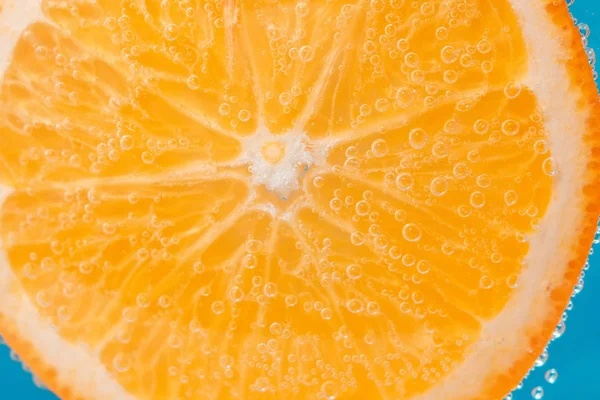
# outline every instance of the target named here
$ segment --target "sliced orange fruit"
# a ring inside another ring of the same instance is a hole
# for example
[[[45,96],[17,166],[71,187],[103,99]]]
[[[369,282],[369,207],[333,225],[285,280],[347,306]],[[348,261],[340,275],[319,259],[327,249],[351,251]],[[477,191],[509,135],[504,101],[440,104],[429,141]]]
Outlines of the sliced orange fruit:
[[[1,193],[0,334],[51,390],[66,399],[499,399],[515,387],[547,343],[576,282],[590,246],[599,211],[600,113],[598,96],[580,38],[563,0],[373,0],[369,1],[209,0],[4,0],[0,13],[0,169]]]

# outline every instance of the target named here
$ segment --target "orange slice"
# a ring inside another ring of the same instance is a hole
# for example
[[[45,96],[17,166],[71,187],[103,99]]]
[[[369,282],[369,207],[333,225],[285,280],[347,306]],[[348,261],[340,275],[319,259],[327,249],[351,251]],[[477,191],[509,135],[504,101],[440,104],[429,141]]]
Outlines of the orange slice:
[[[576,282],[591,243],[599,211],[600,108],[590,66],[564,0],[291,1],[287,0],[11,0],[0,3],[0,170],[1,192],[0,333],[45,384],[64,399],[499,399],[515,387],[547,343]]]

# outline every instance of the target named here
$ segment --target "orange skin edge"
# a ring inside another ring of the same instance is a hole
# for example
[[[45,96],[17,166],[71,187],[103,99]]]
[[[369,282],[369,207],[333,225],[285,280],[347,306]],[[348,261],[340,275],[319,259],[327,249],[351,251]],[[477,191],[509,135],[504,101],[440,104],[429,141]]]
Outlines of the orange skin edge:
[[[600,210],[600,101],[598,92],[583,45],[580,34],[574,24],[565,1],[549,1],[546,10],[553,23],[560,29],[561,35],[560,39],[564,48],[570,52],[570,58],[566,63],[572,86],[578,88],[581,93],[579,108],[590,110],[590,116],[587,122],[587,132],[584,139],[589,149],[589,159],[583,192],[585,213],[578,242],[573,243],[572,257],[560,285],[552,288],[550,295],[553,306],[543,323],[529,337],[529,351],[519,359],[506,371],[489,377],[483,393],[471,400],[492,400],[501,399],[516,387],[533,365],[535,361],[547,345],[567,305],[587,260],[597,227]]]
[[[562,32],[561,40],[571,53],[567,66],[572,85],[581,91],[580,108],[590,110],[590,116],[587,122],[587,133],[584,140],[589,144],[590,160],[588,164],[586,182],[584,187],[585,209],[585,216],[578,242],[573,244],[573,256],[570,261],[560,286],[554,287],[550,294],[554,306],[544,322],[540,326],[529,338],[529,351],[519,359],[506,371],[489,377],[483,393],[471,400],[492,400],[501,399],[514,389],[531,368],[550,340],[553,332],[565,309],[584,266],[595,234],[600,213],[600,101],[589,63],[583,47],[580,34],[574,25],[566,3],[562,1],[558,4],[551,2],[546,6],[546,10],[553,22]],[[0,313],[0,331],[5,342],[46,386],[62,400],[91,400],[77,393],[59,381],[56,369],[46,364],[36,348],[28,341],[21,338],[8,316]],[[2,1],[0,1],[0,12],[2,9]]]

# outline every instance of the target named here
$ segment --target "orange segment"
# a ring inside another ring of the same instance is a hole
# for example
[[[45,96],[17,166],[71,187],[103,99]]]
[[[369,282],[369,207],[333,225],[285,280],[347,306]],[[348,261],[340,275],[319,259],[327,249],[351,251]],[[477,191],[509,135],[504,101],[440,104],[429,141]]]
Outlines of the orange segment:
[[[0,126],[0,333],[51,389],[64,399],[487,399],[504,397],[518,383],[549,339],[581,270],[598,216],[598,98],[580,38],[563,3],[521,0],[319,1],[149,1],[83,0],[11,2],[0,8]]]

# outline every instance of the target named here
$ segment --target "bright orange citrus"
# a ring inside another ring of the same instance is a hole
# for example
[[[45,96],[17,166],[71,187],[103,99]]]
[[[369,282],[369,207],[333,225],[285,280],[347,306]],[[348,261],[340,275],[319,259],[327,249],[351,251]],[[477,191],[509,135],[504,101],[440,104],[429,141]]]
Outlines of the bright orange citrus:
[[[580,38],[562,0],[312,0],[0,0],[0,194],[0,333],[47,386],[64,399],[300,399],[500,399],[515,387],[547,343],[583,266],[598,218],[600,114],[598,96]]]

